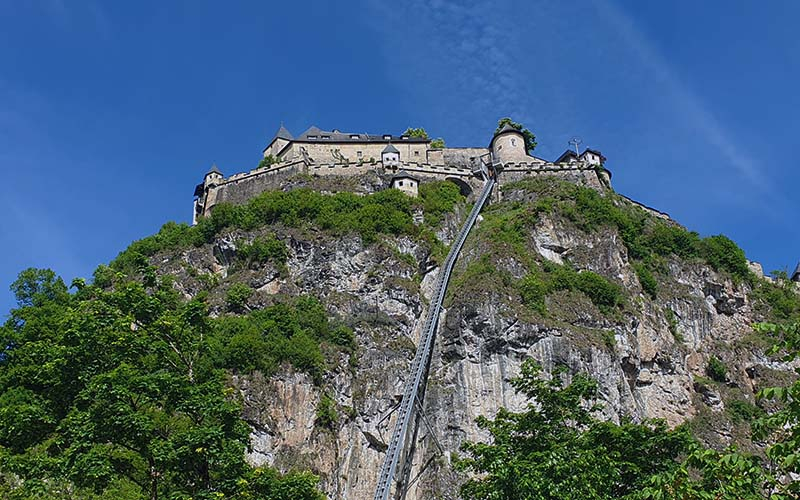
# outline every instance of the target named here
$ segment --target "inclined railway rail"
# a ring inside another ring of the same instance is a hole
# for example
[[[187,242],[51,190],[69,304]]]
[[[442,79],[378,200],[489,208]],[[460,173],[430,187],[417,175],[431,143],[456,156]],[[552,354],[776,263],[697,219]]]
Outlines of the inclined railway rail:
[[[490,195],[495,184],[495,172],[484,171],[485,184],[469,216],[452,245],[438,276],[434,293],[410,372],[411,376],[406,382],[402,400],[397,410],[398,414],[394,430],[386,452],[376,487],[374,500],[388,500],[393,484],[397,484],[395,498],[404,498],[421,414],[430,362],[434,344],[438,322],[451,273],[460,251],[482,208]]]

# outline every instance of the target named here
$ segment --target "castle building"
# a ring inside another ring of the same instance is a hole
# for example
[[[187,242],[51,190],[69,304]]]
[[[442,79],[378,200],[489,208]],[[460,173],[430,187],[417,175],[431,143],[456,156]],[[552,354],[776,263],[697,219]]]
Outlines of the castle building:
[[[798,263],[798,264],[790,279],[794,282],[800,283],[800,263]]]
[[[416,177],[403,170],[392,176],[391,188],[400,190],[413,197],[417,197],[418,193],[419,179]]]
[[[605,158],[599,151],[588,149],[580,154],[568,150],[553,162],[531,155],[526,149],[523,133],[507,124],[494,134],[487,147],[432,147],[430,139],[406,135],[353,133],[322,129],[312,126],[296,137],[282,124],[262,152],[263,157],[271,159],[252,170],[225,177],[214,164],[194,190],[193,223],[210,213],[214,206],[220,203],[241,204],[265,191],[280,188],[283,181],[299,174],[315,176],[353,176],[372,170],[385,175],[386,187],[399,189],[412,196],[417,196],[419,184],[428,180],[448,180],[457,184],[463,195],[468,196],[480,185],[490,163],[493,171],[502,172],[498,182],[509,182],[535,175],[557,175],[575,179],[580,177],[583,184],[601,188],[610,186],[610,173],[604,166]]]
[[[379,159],[383,160],[384,156],[423,163],[429,162],[430,139],[404,135],[396,136],[391,134],[375,135],[359,133],[345,133],[338,130],[324,131],[313,125],[295,139],[285,127],[281,126],[275,136],[263,151],[263,157],[271,156],[280,162],[304,158],[313,163],[364,162],[375,162]]]

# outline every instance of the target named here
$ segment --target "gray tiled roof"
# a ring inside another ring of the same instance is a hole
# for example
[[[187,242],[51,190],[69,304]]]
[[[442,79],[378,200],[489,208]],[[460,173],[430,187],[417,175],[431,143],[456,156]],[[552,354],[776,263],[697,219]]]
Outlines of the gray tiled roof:
[[[513,127],[508,123],[506,123],[500,130],[495,133],[495,136],[511,131],[512,132],[520,133],[521,134],[520,130],[517,129]]]
[[[555,163],[561,163],[569,160],[569,158],[573,158],[578,159],[578,156],[576,152],[570,149],[568,149],[558,157],[554,162]]]
[[[312,126],[293,140],[296,142],[324,142],[347,143],[361,143],[365,142],[380,143],[398,142],[421,143],[429,143],[430,139],[406,136],[397,136],[389,134],[379,135],[340,132],[339,130],[327,131],[323,130],[315,126]]]
[[[214,163],[209,171],[208,171],[206,175],[208,175],[214,173],[221,175],[222,175],[222,173],[218,168],[216,164]]]
[[[280,127],[278,130],[275,135],[273,140],[279,138],[292,141],[294,138],[290,132],[285,128],[283,124],[282,123]]]
[[[420,179],[412,175],[408,172],[404,170],[402,170],[392,176],[392,180],[399,179],[410,179],[418,181]]]
[[[382,153],[399,153],[399,150],[390,143],[383,149]]]

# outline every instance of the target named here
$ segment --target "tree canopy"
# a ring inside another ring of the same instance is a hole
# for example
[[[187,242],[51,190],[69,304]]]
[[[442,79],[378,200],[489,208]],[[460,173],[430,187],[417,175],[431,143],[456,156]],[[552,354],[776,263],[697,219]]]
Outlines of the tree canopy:
[[[27,269],[12,286],[19,305],[0,329],[0,343],[4,347],[0,362],[0,497],[12,499],[167,499],[255,498],[264,499],[323,499],[316,489],[317,478],[307,473],[280,474],[270,469],[252,469],[243,460],[250,430],[241,418],[241,403],[236,393],[226,386],[226,372],[237,360],[226,360],[220,343],[229,347],[236,334],[230,335],[229,326],[209,317],[203,297],[183,301],[168,278],[159,278],[148,268],[141,282],[127,279],[120,273],[94,281],[108,285],[76,283],[77,292],[70,294],[62,280],[49,270]],[[309,298],[301,304],[283,306],[282,312],[266,310],[249,331],[255,337],[288,335],[287,346],[293,337],[329,329],[326,318]],[[303,352],[313,352],[314,341],[302,348]]]
[[[495,134],[499,133],[501,129],[507,125],[509,125],[513,128],[520,131],[523,135],[526,152],[530,153],[536,148],[537,144],[536,138],[533,132],[524,127],[521,123],[514,122],[511,118],[505,117],[498,120],[498,125],[495,131]]]

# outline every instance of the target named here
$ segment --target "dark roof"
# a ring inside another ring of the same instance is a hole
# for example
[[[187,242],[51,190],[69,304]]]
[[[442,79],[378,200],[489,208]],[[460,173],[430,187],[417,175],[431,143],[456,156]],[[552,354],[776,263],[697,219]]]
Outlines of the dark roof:
[[[416,177],[404,170],[399,171],[399,172],[392,176],[392,180],[401,179],[410,179],[414,180],[419,181],[419,178]]]
[[[382,153],[399,153],[399,149],[398,151],[390,142],[383,150]]]
[[[199,183],[201,184],[196,185],[195,189],[194,194],[195,197],[199,197],[203,195],[205,187],[203,183]]]
[[[794,272],[791,277],[791,280],[794,281],[800,281],[800,264],[799,262]]]
[[[404,142],[413,143],[429,143],[431,139],[402,135],[398,136],[389,134],[377,135],[341,132],[337,130],[327,131],[321,129],[315,126],[311,127],[294,139],[293,142],[321,142],[344,143],[361,143],[365,142],[376,143]]]
[[[283,124],[282,123],[280,127],[274,136],[273,140],[279,138],[292,141],[294,138],[290,132],[285,128]]]
[[[214,163],[211,168],[206,174],[207,177],[210,174],[215,173],[221,175],[222,175],[222,173]]]
[[[568,149],[558,157],[554,162],[555,163],[560,163],[565,162],[569,160],[569,158],[573,158],[577,160],[579,158],[577,153],[570,149]]]
[[[500,135],[509,132],[514,132],[522,136],[523,135],[521,131],[513,127],[507,122],[500,130],[495,133],[490,142],[489,148],[491,148],[495,139]]]

